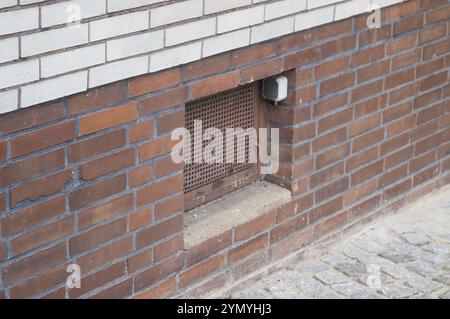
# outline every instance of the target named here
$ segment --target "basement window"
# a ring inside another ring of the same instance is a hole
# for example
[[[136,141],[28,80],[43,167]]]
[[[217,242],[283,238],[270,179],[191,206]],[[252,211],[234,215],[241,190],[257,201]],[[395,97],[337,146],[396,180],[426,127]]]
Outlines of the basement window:
[[[193,158],[192,163],[186,163],[184,169],[185,210],[189,210],[204,204],[261,179],[259,163],[254,160],[250,160],[252,143],[249,135],[244,139],[238,138],[238,134],[234,135],[232,144],[226,134],[232,135],[227,130],[231,128],[243,132],[253,128],[256,133],[260,127],[267,127],[267,103],[261,98],[260,89],[260,83],[257,82],[228,91],[194,101],[186,105],[186,127],[192,138],[191,155],[202,154],[204,149],[212,144],[217,147],[223,149],[222,154],[217,154],[223,159],[221,163],[198,162]],[[212,128],[219,130],[224,138],[220,141],[216,139],[205,140],[204,136],[207,130]],[[195,128],[195,122],[201,121],[201,135]]]

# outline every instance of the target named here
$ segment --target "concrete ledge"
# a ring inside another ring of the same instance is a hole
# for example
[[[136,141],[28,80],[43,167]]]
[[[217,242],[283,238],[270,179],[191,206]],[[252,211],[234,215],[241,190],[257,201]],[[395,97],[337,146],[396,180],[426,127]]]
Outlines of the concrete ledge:
[[[192,210],[186,213],[184,219],[185,224],[184,241],[184,248],[187,250],[221,234],[235,227],[248,222],[259,216],[264,214],[291,201],[291,195],[290,191],[273,184],[263,181],[261,181],[224,196],[219,199]]]

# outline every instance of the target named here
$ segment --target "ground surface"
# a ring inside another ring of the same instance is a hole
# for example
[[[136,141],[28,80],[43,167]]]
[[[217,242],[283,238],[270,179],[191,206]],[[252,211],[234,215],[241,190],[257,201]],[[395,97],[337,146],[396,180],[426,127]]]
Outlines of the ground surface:
[[[312,252],[308,257],[294,266],[285,267],[281,270],[251,285],[243,290],[233,293],[230,297],[243,299],[252,298],[293,298],[297,299],[312,298],[443,298],[450,299],[450,187],[434,193],[398,214],[382,218],[356,234],[352,235],[344,241],[328,247],[323,251]]]

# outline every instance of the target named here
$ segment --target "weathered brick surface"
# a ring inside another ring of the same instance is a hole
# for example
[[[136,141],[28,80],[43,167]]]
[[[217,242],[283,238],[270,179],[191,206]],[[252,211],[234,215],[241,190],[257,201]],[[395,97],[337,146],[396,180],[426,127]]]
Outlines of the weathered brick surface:
[[[411,0],[382,10],[383,22],[382,29],[368,30],[364,23],[366,15],[359,16],[166,70],[90,90],[55,103],[24,109],[0,116],[0,269],[2,277],[0,292],[10,297],[55,298],[68,296],[72,298],[150,298],[186,295],[193,296],[228,283],[269,262],[274,261],[327,234],[341,231],[344,226],[371,218],[370,212],[385,207],[400,207],[405,200],[424,194],[418,190],[431,190],[449,183],[450,155],[449,51],[447,1]],[[182,165],[175,165],[170,159],[172,129],[184,124],[185,102],[281,72],[289,77],[289,97],[271,109],[271,125],[280,129],[280,171],[269,179],[292,190],[293,201],[187,251],[183,244],[183,219],[184,205]],[[78,262],[83,269],[83,289],[69,290],[64,287],[66,264]]]

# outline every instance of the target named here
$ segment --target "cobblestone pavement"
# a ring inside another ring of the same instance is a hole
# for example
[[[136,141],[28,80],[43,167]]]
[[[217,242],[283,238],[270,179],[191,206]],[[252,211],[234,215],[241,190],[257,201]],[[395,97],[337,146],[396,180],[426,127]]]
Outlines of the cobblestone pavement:
[[[450,187],[433,194],[395,215],[384,217],[374,223],[369,225],[361,232],[351,235],[342,242],[327,247],[325,251],[316,251],[294,266],[288,266],[240,291],[233,293],[230,297],[239,299],[292,298],[299,299],[322,298],[365,298],[437,298],[450,299]]]

